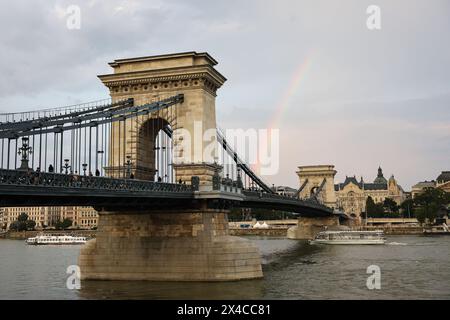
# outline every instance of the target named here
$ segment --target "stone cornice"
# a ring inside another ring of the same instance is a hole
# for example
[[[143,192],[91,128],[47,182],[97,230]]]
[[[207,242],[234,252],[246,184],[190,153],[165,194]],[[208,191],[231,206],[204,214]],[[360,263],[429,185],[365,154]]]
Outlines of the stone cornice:
[[[148,76],[148,72],[139,72],[137,77],[136,73],[127,73],[125,77],[119,77],[123,74],[116,74],[103,76],[99,76],[103,82],[110,90],[112,95],[128,95],[131,93],[137,93],[135,94],[154,92],[177,91],[197,89],[201,88],[215,96],[217,90],[223,82],[220,82],[208,72],[203,72],[168,75],[156,76],[158,75]],[[134,77],[129,76],[133,74]]]
[[[188,52],[183,52],[179,53],[167,54],[151,56],[146,56],[133,58],[117,59],[109,63],[110,66],[115,67],[125,63],[143,62],[147,61],[160,60],[177,58],[182,57],[205,57],[211,65],[216,65],[219,63],[206,52],[197,53],[196,51],[190,51]]]
[[[139,84],[148,84],[155,83],[172,81],[189,80],[207,78],[212,81],[216,80],[207,73],[193,73],[191,74],[187,74],[167,76],[162,76],[131,78],[127,78],[115,80],[112,79],[110,80],[107,79],[108,76],[98,76],[103,80],[105,85],[109,87],[128,85]]]
[[[151,82],[171,81],[180,80],[191,79],[209,76],[215,83],[215,84],[219,89],[227,79],[211,66],[207,65],[201,65],[203,66],[187,67],[179,67],[155,70],[139,71],[134,71],[102,75],[97,76],[106,85],[120,81],[137,81],[141,80]]]

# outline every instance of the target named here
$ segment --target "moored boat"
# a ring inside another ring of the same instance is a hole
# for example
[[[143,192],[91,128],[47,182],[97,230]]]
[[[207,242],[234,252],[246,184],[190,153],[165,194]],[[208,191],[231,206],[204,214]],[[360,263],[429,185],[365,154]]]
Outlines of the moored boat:
[[[316,239],[310,241],[310,244],[342,245],[381,245],[386,243],[386,239],[383,231],[379,230],[375,231],[324,231],[319,233],[315,238]]]
[[[446,223],[442,223],[441,225],[437,225],[426,228],[423,229],[423,234],[426,235],[450,235],[450,231],[449,228]]]
[[[28,238],[26,241],[27,244],[32,245],[71,245],[84,244],[88,241],[86,237],[76,236],[69,236],[67,235],[61,236],[39,235],[39,236]]]

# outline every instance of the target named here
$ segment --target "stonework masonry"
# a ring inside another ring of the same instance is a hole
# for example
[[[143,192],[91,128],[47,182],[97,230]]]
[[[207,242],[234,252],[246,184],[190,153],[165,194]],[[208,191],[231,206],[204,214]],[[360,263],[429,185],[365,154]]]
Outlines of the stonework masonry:
[[[300,198],[304,199],[309,198],[316,192],[325,179],[325,184],[322,191],[319,195],[320,201],[327,206],[332,208],[336,208],[336,197],[334,191],[334,178],[337,172],[334,169],[334,165],[317,165],[315,166],[302,166],[298,168],[297,174],[299,178],[299,184],[304,187],[300,194]]]
[[[184,173],[190,164],[213,164],[216,152],[212,150],[206,155],[204,151],[211,141],[216,141],[216,123],[215,102],[216,92],[226,80],[214,67],[217,63],[213,58],[206,53],[187,52],[178,54],[116,60],[110,64],[114,69],[114,73],[98,76],[109,89],[113,102],[133,98],[136,106],[158,101],[180,94],[184,94],[184,101],[181,105],[165,109],[151,115],[144,115],[121,124],[117,122],[113,124],[112,133],[113,144],[110,151],[111,155],[109,167],[107,171],[110,176],[116,176],[123,172],[123,160],[130,155],[133,166],[132,170],[136,178],[153,179],[155,168],[153,147],[156,136],[162,125],[169,124],[173,131],[173,141],[175,153],[175,161],[176,180],[191,182]],[[208,176],[200,176],[200,185],[208,185]],[[125,147],[123,145],[124,127],[127,139]],[[208,131],[208,140],[202,139]],[[179,170],[184,171],[178,175]]]
[[[287,234],[288,239],[305,240],[309,240],[313,239],[319,232],[327,230],[338,230],[342,228],[339,223],[339,219],[336,215],[336,217],[310,218],[306,217],[302,217],[298,219],[298,224],[288,229]]]
[[[250,240],[229,236],[227,210],[214,210],[209,208],[206,200],[195,200],[189,207],[175,211],[157,211],[150,209],[137,212],[126,209],[120,210],[99,208],[99,221],[97,238],[90,241],[82,248],[79,259],[82,279],[107,280],[190,281],[230,281],[262,277],[261,261],[258,249]],[[199,191],[212,191],[212,175],[221,168],[214,163],[217,150],[215,103],[216,91],[227,80],[213,67],[218,63],[206,53],[189,52],[177,54],[117,60],[109,64],[115,69],[113,74],[98,76],[109,89],[113,102],[133,98],[135,107],[181,94],[185,95],[183,103],[128,121],[118,121],[112,126],[107,175],[115,177],[123,175],[125,158],[131,159],[131,170],[136,179],[154,180],[156,170],[154,151],[155,137],[164,126],[169,126],[173,130],[174,166],[176,180],[190,185],[192,176],[199,177]],[[210,148],[211,142],[215,143],[215,148]]]
[[[209,211],[188,211],[181,213],[162,212],[149,214],[126,212],[101,212],[99,225],[96,239],[92,240],[82,249],[79,259],[82,279],[109,280],[187,281],[224,281],[257,278],[262,277],[260,254],[257,248],[248,240],[228,235],[228,221],[226,212],[213,210]]]

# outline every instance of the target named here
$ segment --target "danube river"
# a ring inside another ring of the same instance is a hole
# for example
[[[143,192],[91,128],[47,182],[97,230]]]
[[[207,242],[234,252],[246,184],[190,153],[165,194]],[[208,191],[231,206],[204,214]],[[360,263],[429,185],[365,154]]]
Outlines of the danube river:
[[[312,246],[303,241],[296,241],[279,238],[269,238],[255,237],[250,238],[259,246],[263,259],[264,279],[229,283],[170,283],[85,281],[80,290],[69,290],[66,286],[66,267],[76,264],[79,248],[75,246],[27,246],[24,241],[8,240],[0,240],[0,299],[412,299],[450,299],[450,237],[390,236],[386,246]],[[367,268],[372,265],[380,266],[381,273],[381,290],[367,290],[366,282],[368,277]]]

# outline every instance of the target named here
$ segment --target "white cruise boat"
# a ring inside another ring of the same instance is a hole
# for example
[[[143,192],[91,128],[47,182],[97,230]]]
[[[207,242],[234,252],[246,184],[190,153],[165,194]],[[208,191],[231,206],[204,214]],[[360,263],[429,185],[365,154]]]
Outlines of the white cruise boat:
[[[39,236],[28,238],[26,241],[27,244],[32,245],[67,245],[80,244],[84,244],[88,241],[86,237],[71,236],[63,235],[65,236],[55,236],[43,235],[39,235]]]
[[[315,238],[315,239],[310,241],[310,244],[342,245],[381,245],[386,243],[386,239],[383,231],[379,230],[380,231],[324,231],[319,233]]]

